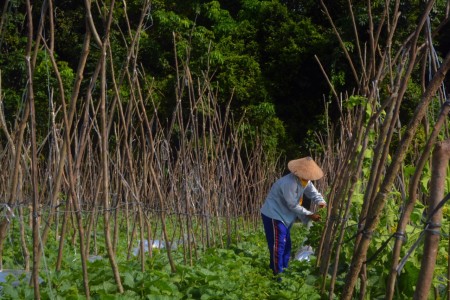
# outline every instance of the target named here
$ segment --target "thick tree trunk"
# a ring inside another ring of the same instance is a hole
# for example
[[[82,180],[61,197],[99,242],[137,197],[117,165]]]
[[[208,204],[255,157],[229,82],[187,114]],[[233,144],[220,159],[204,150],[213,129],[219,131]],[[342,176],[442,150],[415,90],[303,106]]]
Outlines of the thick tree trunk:
[[[416,286],[414,297],[414,299],[427,299],[432,282],[440,237],[440,229],[442,218],[442,209],[434,210],[437,206],[443,197],[444,193],[447,169],[450,157],[450,139],[437,144],[434,153],[432,164],[432,175],[430,189],[429,214],[435,213],[427,217],[429,221],[426,227],[424,248],[419,276]]]

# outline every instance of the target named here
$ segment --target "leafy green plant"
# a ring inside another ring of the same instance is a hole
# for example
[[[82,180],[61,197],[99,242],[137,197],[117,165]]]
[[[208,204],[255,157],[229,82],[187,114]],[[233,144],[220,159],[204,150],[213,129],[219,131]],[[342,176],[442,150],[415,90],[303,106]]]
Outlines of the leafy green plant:
[[[118,294],[110,266],[106,257],[88,263],[89,282],[92,299],[320,299],[318,278],[315,274],[314,260],[309,261],[292,261],[290,267],[281,276],[281,282],[274,277],[269,267],[269,254],[262,226],[255,232],[239,232],[239,241],[235,240],[228,248],[210,248],[200,252],[198,260],[191,266],[183,265],[183,255],[180,248],[173,253],[177,263],[177,273],[171,273],[165,251],[154,250],[152,258],[146,255],[146,268],[143,273],[138,258],[133,256],[130,260],[126,260],[126,238],[121,239],[117,249],[120,274],[125,291],[123,295]],[[40,286],[43,297],[62,299],[84,299],[80,258],[75,248],[66,245],[62,270],[56,273],[52,267],[57,251],[50,251],[58,245],[50,242],[46,253],[48,265],[39,272],[44,281]],[[18,288],[11,288],[11,282],[4,283],[2,293],[3,299],[31,298],[34,290],[28,285],[28,281],[23,278]],[[304,240],[307,233],[303,225],[297,224],[292,228],[293,248],[293,255]]]

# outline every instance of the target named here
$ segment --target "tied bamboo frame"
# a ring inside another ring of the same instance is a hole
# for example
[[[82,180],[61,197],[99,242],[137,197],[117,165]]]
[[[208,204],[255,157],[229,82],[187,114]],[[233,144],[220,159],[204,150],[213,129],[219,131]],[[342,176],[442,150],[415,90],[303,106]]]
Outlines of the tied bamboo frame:
[[[446,117],[446,112],[434,126],[434,130],[420,158],[421,162],[414,175],[414,180],[407,196],[403,171],[403,159],[419,126],[423,123],[428,136],[430,120],[425,119],[429,105],[435,97],[443,103],[445,98],[443,82],[450,66],[450,53],[447,53],[440,66],[437,62],[434,53],[432,37],[436,35],[449,21],[448,11],[450,3],[447,3],[445,18],[437,21],[439,25],[433,30],[426,22],[430,17],[430,12],[434,5],[435,1],[427,1],[414,31],[402,42],[396,38],[400,1],[386,1],[376,25],[372,16],[372,1],[367,1],[369,42],[363,48],[359,41],[360,28],[356,25],[352,1],[348,1],[348,10],[352,19],[357,50],[355,59],[348,53],[341,36],[325,3],[320,1],[324,11],[342,48],[355,80],[358,85],[353,94],[367,99],[367,103],[348,110],[342,109],[342,103],[348,99],[349,95],[338,97],[334,87],[331,88],[340,108],[342,128],[347,142],[335,145],[345,151],[330,151],[338,154],[335,176],[331,183],[328,216],[318,255],[318,261],[323,277],[322,294],[329,282],[328,295],[329,299],[334,299],[335,295],[334,291],[342,246],[353,195],[357,182],[361,179],[362,163],[370,134],[374,134],[374,155],[372,159],[369,179],[364,188],[364,199],[359,218],[353,256],[340,297],[350,300],[359,282],[359,299],[365,298],[367,281],[366,258],[372,236],[377,229],[387,197],[393,186],[402,191],[403,202],[409,197],[408,209],[402,213],[402,219],[399,223],[395,250],[392,256],[392,270],[389,278],[386,299],[393,299],[396,275],[395,271],[398,261],[403,231],[415,202],[418,182],[429,151]],[[423,94],[413,116],[406,127],[405,134],[400,134],[399,111],[415,66],[420,65],[421,70],[425,71],[427,64],[431,65],[433,76],[428,83],[423,73],[422,80]],[[399,145],[392,155],[392,162],[387,160],[395,130],[398,130]],[[389,91],[385,99],[379,99],[379,92],[382,88]],[[383,29],[388,34],[383,41],[379,36]],[[431,61],[427,59],[427,53],[433,53]],[[446,104],[442,108],[442,112],[447,111]],[[448,138],[448,129],[443,132]],[[326,77],[324,69],[316,57]],[[397,40],[397,47],[392,47]],[[331,266],[332,272],[327,273]],[[380,113],[386,113],[382,118]],[[352,118],[354,122],[348,123]]]

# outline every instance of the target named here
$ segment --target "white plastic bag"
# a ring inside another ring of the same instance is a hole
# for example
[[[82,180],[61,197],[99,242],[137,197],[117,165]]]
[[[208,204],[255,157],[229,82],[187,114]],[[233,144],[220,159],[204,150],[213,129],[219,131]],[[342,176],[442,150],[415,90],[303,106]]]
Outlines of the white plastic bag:
[[[304,261],[310,261],[310,256],[313,255],[314,255],[314,251],[312,247],[308,245],[304,246],[303,246],[296,252],[295,256],[295,260]]]

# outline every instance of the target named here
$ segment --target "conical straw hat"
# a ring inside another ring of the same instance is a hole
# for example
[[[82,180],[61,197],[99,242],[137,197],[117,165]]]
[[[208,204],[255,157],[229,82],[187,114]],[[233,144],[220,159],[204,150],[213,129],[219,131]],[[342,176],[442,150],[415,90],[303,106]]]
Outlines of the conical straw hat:
[[[311,157],[306,157],[298,159],[289,161],[288,168],[293,174],[302,179],[309,180],[317,180],[325,176],[322,170],[315,162]]]

